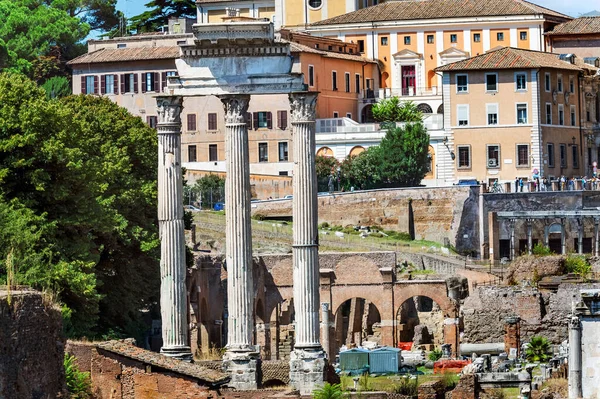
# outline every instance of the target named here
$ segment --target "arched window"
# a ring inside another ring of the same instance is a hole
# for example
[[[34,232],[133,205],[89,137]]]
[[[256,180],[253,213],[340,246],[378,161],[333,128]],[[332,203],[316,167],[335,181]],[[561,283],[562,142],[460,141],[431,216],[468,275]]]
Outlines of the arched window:
[[[442,104],[438,107],[437,112],[437,114],[443,114],[444,112],[444,105]]]
[[[419,111],[425,114],[431,114],[433,113],[432,109],[429,105],[425,103],[422,103],[417,106],[417,107]]]
[[[314,9],[318,9],[322,4],[322,0],[308,0],[308,4],[310,8]]]

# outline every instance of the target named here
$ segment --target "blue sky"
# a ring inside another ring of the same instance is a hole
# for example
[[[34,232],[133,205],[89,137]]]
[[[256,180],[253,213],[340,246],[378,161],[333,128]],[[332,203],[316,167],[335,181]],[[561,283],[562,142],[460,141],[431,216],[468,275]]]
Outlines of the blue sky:
[[[586,13],[595,9],[600,9],[600,3],[596,0],[589,1],[575,0],[533,0],[532,2],[541,6],[575,17],[583,13]],[[124,12],[128,18],[129,17],[137,15],[144,11],[144,4],[150,0],[118,0],[118,9]]]

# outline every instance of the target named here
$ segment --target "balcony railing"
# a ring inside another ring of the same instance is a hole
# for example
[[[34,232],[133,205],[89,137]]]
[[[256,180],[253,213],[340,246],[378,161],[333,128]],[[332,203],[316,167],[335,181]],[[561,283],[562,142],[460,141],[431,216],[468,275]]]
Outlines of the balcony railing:
[[[416,87],[394,88],[387,88],[383,89],[386,98],[395,96],[400,97],[428,96],[434,96],[441,95],[441,91],[438,91],[438,86],[434,86],[430,87]]]
[[[316,124],[316,134],[341,133],[368,133],[381,131],[381,126],[377,123],[360,123],[348,118],[330,118],[326,119],[317,119]],[[443,129],[443,114],[424,114],[423,123],[428,130],[439,130]],[[405,123],[401,122],[396,125],[402,127]]]

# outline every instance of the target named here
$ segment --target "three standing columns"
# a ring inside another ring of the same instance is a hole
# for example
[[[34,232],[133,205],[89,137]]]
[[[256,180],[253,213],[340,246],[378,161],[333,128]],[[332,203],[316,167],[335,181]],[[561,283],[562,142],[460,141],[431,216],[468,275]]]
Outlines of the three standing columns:
[[[219,97],[224,107],[226,132],[225,136],[226,158],[225,202],[226,226],[227,307],[228,313],[228,334],[226,352],[223,358],[224,369],[231,374],[230,386],[240,390],[256,389],[259,372],[259,355],[252,343],[254,323],[254,298],[251,225],[251,188],[250,183],[248,134],[245,118],[250,99],[250,95],[225,95]]]
[[[317,93],[290,93],[291,121],[293,129],[293,153],[294,157],[293,178],[293,290],[295,317],[295,341],[294,350],[290,355],[290,382],[302,395],[309,394],[318,386],[323,384],[326,367],[326,357],[320,342],[320,299],[319,284],[317,182],[315,164],[316,149],[315,142],[315,128]]]
[[[163,344],[161,350],[164,355],[187,361],[193,360],[189,344],[187,316],[188,309],[186,283],[185,240],[183,216],[183,196],[181,161],[181,123],[182,97],[167,96],[157,98],[158,120],[157,128],[158,136],[158,216],[161,251],[160,269],[161,277],[161,296],[160,294]]]

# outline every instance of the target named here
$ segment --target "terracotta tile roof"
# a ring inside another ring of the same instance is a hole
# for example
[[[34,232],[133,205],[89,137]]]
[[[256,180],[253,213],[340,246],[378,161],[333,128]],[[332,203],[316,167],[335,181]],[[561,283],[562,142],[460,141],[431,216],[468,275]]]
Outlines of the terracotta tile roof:
[[[91,52],[78,57],[68,62],[68,65],[88,64],[97,63],[118,62],[148,60],[174,59],[179,58],[180,54],[179,46],[164,46],[162,47],[136,47],[117,49],[110,49],[106,48]]]
[[[317,49],[301,44],[293,42],[290,42],[290,49],[292,53],[296,52],[296,53],[300,52],[316,54],[319,54],[326,58],[342,59],[345,60],[361,62],[372,63],[379,63],[375,60],[356,55],[344,53],[340,53],[331,51],[325,51]]]
[[[570,63],[566,61],[561,61],[558,54],[547,53],[538,51],[518,49],[509,47],[504,47],[497,50],[491,51],[484,54],[439,67],[434,70],[444,72],[450,71],[504,69],[522,69],[545,68],[572,70],[581,71],[582,67]]]
[[[228,382],[229,376],[222,372],[172,358],[153,352],[139,348],[126,341],[109,341],[97,344],[97,347],[104,350],[163,369],[198,379],[213,384]]]
[[[600,16],[595,17],[583,17],[577,18],[567,22],[555,26],[553,30],[547,33],[547,35],[561,35],[584,34],[594,34],[592,33],[600,34]]]
[[[314,23],[310,26],[332,25],[337,24],[390,21],[447,18],[455,18],[493,16],[522,15],[537,15],[541,14],[570,20],[571,17],[523,0],[404,0],[400,1],[390,1]]]

